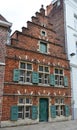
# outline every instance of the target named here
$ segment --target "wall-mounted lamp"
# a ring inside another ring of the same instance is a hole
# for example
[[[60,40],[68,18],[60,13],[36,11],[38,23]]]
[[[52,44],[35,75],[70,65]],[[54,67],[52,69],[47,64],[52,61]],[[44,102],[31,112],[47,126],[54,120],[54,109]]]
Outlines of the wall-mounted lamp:
[[[74,56],[75,54],[76,53],[71,53],[70,56]]]

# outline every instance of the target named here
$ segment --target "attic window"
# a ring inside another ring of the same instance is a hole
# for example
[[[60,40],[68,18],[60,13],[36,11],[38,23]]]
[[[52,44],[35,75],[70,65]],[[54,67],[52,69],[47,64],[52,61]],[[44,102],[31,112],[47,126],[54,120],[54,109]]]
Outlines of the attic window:
[[[46,36],[46,31],[42,30],[41,29],[41,34],[42,36]]]

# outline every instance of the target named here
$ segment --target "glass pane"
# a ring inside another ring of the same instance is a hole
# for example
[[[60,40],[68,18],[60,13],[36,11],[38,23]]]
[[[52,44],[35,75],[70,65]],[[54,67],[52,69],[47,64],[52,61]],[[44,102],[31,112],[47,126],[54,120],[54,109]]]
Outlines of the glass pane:
[[[25,113],[25,117],[28,117],[29,119],[29,113]]]
[[[42,31],[42,36],[45,36],[45,31]]]
[[[20,68],[26,69],[25,68],[25,63],[20,63]]]
[[[26,76],[26,82],[31,82],[31,72],[27,71]]]
[[[32,64],[27,64],[27,69],[32,70]]]
[[[20,80],[18,80],[24,82],[24,77],[20,77]]]
[[[19,106],[18,109],[19,112],[22,112],[23,110],[23,106]]]
[[[18,118],[23,118],[23,114],[22,113],[18,113]]]
[[[24,103],[24,99],[23,98],[19,98],[19,103]]]
[[[31,74],[30,70],[29,72],[28,70],[26,74],[28,75],[26,76],[28,76],[32,75]]]
[[[55,69],[55,73],[58,74],[58,69]]]
[[[28,105],[26,108],[26,111],[29,111],[30,109],[30,107]]]
[[[30,78],[27,77],[26,82],[31,82]]]
[[[42,79],[43,81],[42,77],[44,75],[40,73],[39,76],[39,83],[42,83]]]
[[[59,103],[59,99],[55,99],[57,100],[54,102]]]
[[[26,103],[30,103],[30,99],[28,98],[26,98]]]
[[[63,74],[63,70],[60,70],[60,74]]]
[[[64,103],[64,99],[61,99],[61,103]]]
[[[55,80],[58,80],[58,75],[55,75]]]
[[[43,66],[39,66],[39,71],[43,71]]]
[[[47,67],[45,67],[45,72],[49,72],[49,68]]]
[[[45,79],[48,79],[48,75],[46,73],[45,75]]]

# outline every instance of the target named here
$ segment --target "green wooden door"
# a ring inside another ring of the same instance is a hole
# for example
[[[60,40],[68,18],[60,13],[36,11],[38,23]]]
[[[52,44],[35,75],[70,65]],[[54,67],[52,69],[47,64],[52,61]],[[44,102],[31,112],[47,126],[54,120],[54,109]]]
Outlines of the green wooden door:
[[[39,121],[48,121],[48,99],[41,98],[39,101]]]

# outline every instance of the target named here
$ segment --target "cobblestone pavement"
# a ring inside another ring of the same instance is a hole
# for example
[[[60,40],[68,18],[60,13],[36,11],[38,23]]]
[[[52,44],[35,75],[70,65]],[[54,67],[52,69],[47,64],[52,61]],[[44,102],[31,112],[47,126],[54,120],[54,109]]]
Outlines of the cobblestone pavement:
[[[0,128],[0,130],[77,130],[77,120],[73,120],[69,121],[60,122],[50,123],[46,123],[48,122],[44,123],[46,122],[37,124],[33,125],[21,126],[14,127]]]

